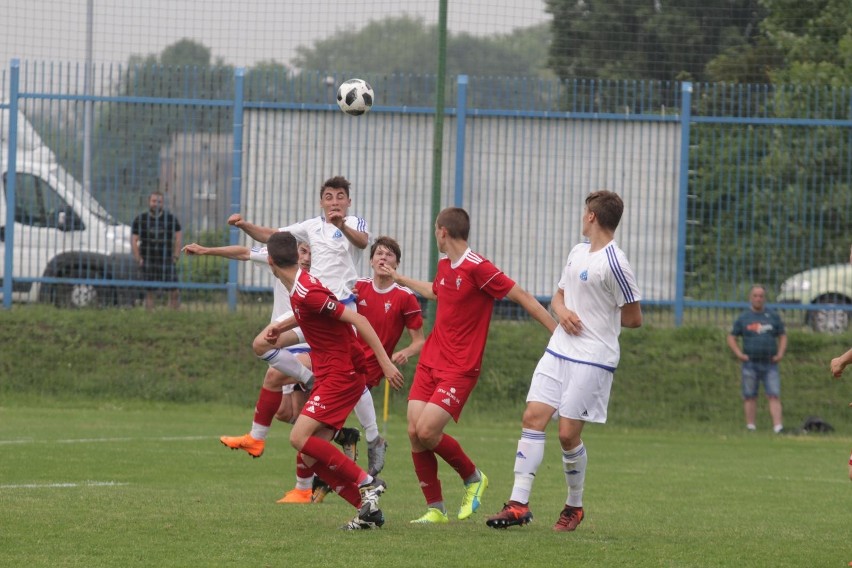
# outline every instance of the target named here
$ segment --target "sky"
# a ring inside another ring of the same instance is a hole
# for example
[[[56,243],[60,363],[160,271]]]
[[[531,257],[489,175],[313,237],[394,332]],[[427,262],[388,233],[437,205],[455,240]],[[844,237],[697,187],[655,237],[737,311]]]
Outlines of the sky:
[[[438,22],[439,0],[362,0],[358,2],[335,0],[0,0],[4,17],[4,33],[0,35],[0,70],[7,68],[12,57],[27,61],[83,62],[86,58],[87,4],[91,1],[93,16],[93,60],[97,63],[125,63],[130,55],[158,54],[167,46],[183,38],[193,39],[211,49],[214,57],[234,66],[250,66],[260,61],[289,62],[299,45],[307,46],[340,30],[358,29],[370,21],[392,16],[422,17],[428,24]],[[548,21],[544,0],[448,0],[448,29],[454,33],[465,32],[477,35],[506,34],[519,27],[525,27]]]

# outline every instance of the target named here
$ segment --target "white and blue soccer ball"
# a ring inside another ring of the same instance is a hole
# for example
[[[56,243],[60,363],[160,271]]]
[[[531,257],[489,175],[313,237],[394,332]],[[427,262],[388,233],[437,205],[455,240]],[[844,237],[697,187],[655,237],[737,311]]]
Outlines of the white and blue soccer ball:
[[[373,104],[374,94],[370,85],[364,80],[355,78],[346,81],[339,86],[337,94],[337,104],[344,113],[355,116],[361,115],[369,111]]]

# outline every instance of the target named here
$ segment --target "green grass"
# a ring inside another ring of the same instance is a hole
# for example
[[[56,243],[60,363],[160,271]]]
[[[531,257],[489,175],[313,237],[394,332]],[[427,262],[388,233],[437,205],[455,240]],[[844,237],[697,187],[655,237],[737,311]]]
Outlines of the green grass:
[[[338,529],[355,511],[334,495],[321,505],[277,505],[274,501],[293,485],[294,454],[287,442],[288,426],[276,424],[261,460],[222,447],[218,434],[243,432],[251,418],[244,409],[217,405],[136,405],[0,406],[0,444],[6,457],[0,462],[0,566],[299,566],[518,566],[779,567],[844,566],[852,557],[848,536],[849,481],[845,478],[850,436],[778,437],[766,433],[727,435],[668,432],[607,426],[590,426],[584,437],[590,454],[585,499],[587,517],[576,533],[558,534],[550,531],[566,495],[555,433],[550,431],[545,461],[536,479],[531,506],[536,518],[530,526],[499,531],[484,526],[484,516],[497,511],[510,492],[515,446],[519,431],[518,418],[471,414],[450,429],[492,481],[481,511],[470,520],[437,527],[412,526],[407,522],[423,513],[424,506],[407,450],[402,416],[393,415],[388,425],[389,455],[384,476],[390,486],[381,503],[388,522],[382,530],[350,534]],[[461,500],[463,490],[456,474],[441,463],[445,497],[452,508]]]
[[[765,402],[760,399],[757,434],[743,432],[738,366],[724,344],[726,327],[668,327],[650,318],[646,327],[622,333],[622,363],[616,374],[607,425],[590,425],[584,434],[590,457],[585,498],[587,517],[576,534],[554,534],[550,529],[566,496],[556,434],[551,425],[545,461],[537,476],[531,504],[536,520],[528,527],[497,531],[485,527],[484,516],[499,510],[511,490],[513,461],[529,377],[548,338],[534,323],[493,321],[481,379],[460,423],[449,428],[492,481],[482,510],[473,521],[438,527],[409,526],[425,509],[407,448],[404,422],[406,389],[390,397],[388,491],[381,501],[389,522],[381,531],[353,534],[337,530],[354,512],[337,497],[317,506],[282,506],[274,503],[294,482],[294,454],[287,441],[288,425],[276,424],[261,460],[223,448],[216,437],[247,432],[264,367],[250,352],[251,338],[266,324],[268,306],[242,308],[236,313],[188,306],[182,311],[75,311],[29,306],[0,312],[0,522],[0,566],[355,566],[525,566],[782,567],[845,566],[852,558],[848,537],[849,484],[846,465],[852,443],[852,375],[833,381],[827,362],[852,344],[852,334],[827,336],[792,327],[788,353],[781,366],[785,424],[794,429],[809,415],[819,415],[837,428],[833,435],[772,436]],[[462,489],[455,473],[441,463],[445,497],[451,509],[461,501]],[[414,366],[402,369],[410,382]]]

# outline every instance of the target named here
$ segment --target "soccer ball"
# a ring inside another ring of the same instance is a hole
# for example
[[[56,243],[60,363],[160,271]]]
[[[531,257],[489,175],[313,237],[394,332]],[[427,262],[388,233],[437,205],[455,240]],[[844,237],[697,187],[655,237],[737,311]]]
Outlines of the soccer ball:
[[[366,81],[357,78],[348,80],[341,84],[337,93],[337,103],[341,110],[347,114],[355,116],[361,115],[369,111],[372,106],[374,94],[372,88]]]

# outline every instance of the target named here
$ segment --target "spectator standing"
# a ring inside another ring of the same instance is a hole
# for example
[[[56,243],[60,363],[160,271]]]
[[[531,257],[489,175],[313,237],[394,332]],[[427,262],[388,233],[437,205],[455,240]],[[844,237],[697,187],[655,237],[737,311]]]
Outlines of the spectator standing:
[[[780,376],[777,363],[784,357],[787,347],[787,338],[783,321],[778,314],[765,308],[766,298],[766,291],[764,286],[757,284],[752,286],[749,295],[750,309],[743,312],[735,321],[732,329],[727,338],[727,344],[736,357],[742,362],[741,380],[746,426],[749,431],[756,431],[756,402],[760,383],[763,384],[775,433],[783,432],[782,407],[780,396]],[[742,348],[741,348],[736,337],[742,337]]]
[[[182,245],[182,232],[180,223],[177,217],[164,208],[164,195],[159,192],[152,192],[148,199],[149,209],[135,218],[132,224],[131,246],[133,255],[143,274],[145,280],[152,282],[177,282],[176,264],[180,257]],[[179,292],[176,287],[167,289],[169,293],[169,305],[174,309],[179,309]],[[153,309],[157,288],[151,288],[146,291],[145,307],[149,310]]]

